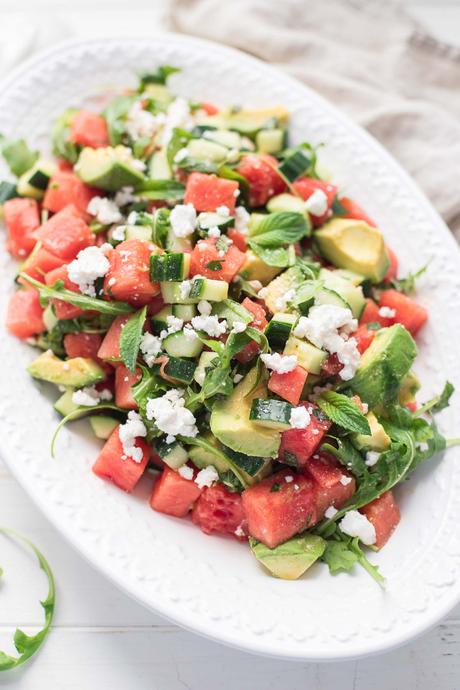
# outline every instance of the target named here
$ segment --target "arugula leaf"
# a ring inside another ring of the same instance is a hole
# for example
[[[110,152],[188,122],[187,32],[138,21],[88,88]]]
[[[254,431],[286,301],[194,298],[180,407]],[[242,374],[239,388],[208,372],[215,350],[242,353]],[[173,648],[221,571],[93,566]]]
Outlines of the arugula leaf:
[[[436,413],[448,407],[451,397],[455,390],[454,385],[447,380],[442,391],[442,392],[424,404],[414,412],[414,417],[419,417],[423,414],[429,411],[432,413]]]
[[[231,296],[238,301],[242,291],[243,292],[252,297],[257,297],[257,292],[252,286],[249,281],[244,278],[240,275],[235,276],[235,277],[230,285]]]
[[[152,241],[158,246],[162,248],[166,247],[168,235],[170,227],[170,209],[164,208],[160,208],[155,211],[152,218]]]
[[[55,445],[58,435],[61,430],[68,422],[77,420],[84,417],[89,414],[93,414],[103,410],[111,410],[126,416],[127,410],[119,407],[112,403],[105,402],[91,406],[81,406],[69,413],[60,421],[55,430],[51,440],[50,452],[53,459],[55,456]]]
[[[313,280],[318,278],[321,267],[319,263],[311,259],[304,257],[296,257],[296,265],[301,269],[304,279]]]
[[[326,548],[322,556],[322,560],[328,565],[330,573],[333,574],[343,571],[349,571],[353,569],[358,559],[357,554],[349,548],[348,544],[344,541],[328,540],[326,543]]]
[[[145,71],[139,74],[140,83],[139,90],[142,94],[147,84],[155,84],[166,85],[169,76],[180,71],[182,69],[167,65],[162,65],[151,71]]]
[[[7,141],[2,144],[1,152],[12,173],[18,177],[29,170],[37,160],[39,156],[38,151],[31,151],[24,139],[17,139],[19,140]]]
[[[167,147],[167,158],[170,168],[175,164],[175,157],[179,150],[186,147],[188,143],[193,137],[191,133],[186,130],[179,128],[174,128],[172,134],[172,135]]]
[[[332,391],[326,391],[319,396],[316,400],[317,404],[324,413],[336,424],[350,431],[362,434],[370,435],[371,431],[367,420],[365,416],[358,407],[355,402],[345,395]]]
[[[28,635],[19,628],[16,629],[13,639],[15,647],[19,655],[18,657],[12,656],[0,650],[0,671],[8,670],[21,665],[36,653],[43,643],[50,629],[54,614],[56,593],[53,573],[48,562],[36,546],[25,536],[11,529],[4,527],[0,527],[0,532],[24,543],[31,548],[38,560],[40,568],[46,575],[48,582],[48,592],[46,598],[40,602],[45,614],[45,622],[43,627],[39,632],[34,635]]]
[[[399,279],[392,279],[389,283],[382,286],[383,288],[387,287],[393,288],[397,290],[406,294],[411,294],[415,289],[415,282],[427,271],[430,261],[414,273],[409,273],[405,278]]]
[[[138,192],[139,196],[152,200],[160,200],[175,201],[183,199],[185,192],[185,186],[178,181],[165,179],[146,179]]]
[[[242,487],[246,488],[248,484],[240,469],[230,456],[226,455],[220,448],[207,440],[202,435],[195,437],[188,437],[179,435],[177,439],[184,444],[194,446],[201,447],[209,453],[215,456],[228,465]]]
[[[103,112],[103,116],[105,117],[107,124],[110,143],[113,146],[121,144],[123,140],[126,131],[125,126],[125,122],[128,112],[137,99],[137,95],[121,95],[110,101],[110,102]]]
[[[42,300],[59,299],[85,310],[95,310],[101,313],[114,316],[131,313],[135,309],[130,305],[123,302],[111,302],[91,297],[67,290],[63,286],[63,281],[58,281],[51,286],[48,286],[34,279],[25,273],[20,273],[19,276],[38,289]]]
[[[55,156],[66,160],[73,164],[78,160],[79,150],[78,146],[70,140],[70,131],[72,121],[78,109],[70,108],[64,111],[56,120],[51,133],[52,151]]]
[[[133,373],[135,373],[137,358],[143,333],[143,327],[145,322],[147,311],[147,307],[145,306],[129,318],[121,332],[120,341],[120,355],[127,368]]]
[[[333,437],[337,444],[337,448],[329,443],[323,443],[321,446],[321,450],[334,455],[358,480],[368,474],[368,469],[361,453],[356,449],[348,438],[344,437],[341,438]]]

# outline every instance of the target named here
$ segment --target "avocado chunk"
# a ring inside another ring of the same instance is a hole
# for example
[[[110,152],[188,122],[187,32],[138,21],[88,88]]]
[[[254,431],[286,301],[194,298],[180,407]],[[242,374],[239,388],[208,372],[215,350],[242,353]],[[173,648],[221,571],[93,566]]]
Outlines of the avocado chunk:
[[[93,149],[86,147],[82,150],[74,169],[81,180],[88,184],[107,191],[116,191],[125,186],[131,186],[136,189],[144,183],[145,179],[143,173],[136,169],[130,149],[122,146]]]
[[[378,452],[382,452],[390,447],[391,441],[383,426],[382,426],[373,412],[369,412],[366,416],[371,431],[371,435],[357,434],[352,434],[352,440],[354,445],[360,450],[370,450]]]
[[[415,396],[421,385],[419,380],[413,371],[409,371],[402,381],[401,386],[399,392],[399,401],[401,405],[407,405],[415,400]]]
[[[307,534],[303,536],[294,537],[273,549],[270,548],[252,538],[249,541],[252,552],[260,563],[274,576],[282,579],[293,580],[297,579],[321,557],[324,552],[326,545],[325,540],[318,536]]]
[[[72,397],[74,392],[74,388],[69,387],[57,400],[54,405],[54,409],[58,412],[64,417],[78,409],[79,406],[72,401]]]
[[[346,269],[362,275],[377,283],[383,279],[389,267],[389,260],[382,233],[377,229],[364,222],[351,219],[336,218],[326,223],[315,234],[316,241],[322,254],[333,264],[339,268]]]
[[[304,281],[304,277],[300,268],[296,266],[294,266],[284,271],[281,275],[280,275],[273,279],[266,287],[264,298],[265,303],[269,310],[273,313],[280,311],[280,306],[278,300],[283,299],[289,290],[299,287]]]
[[[402,380],[409,371],[417,353],[417,347],[410,333],[401,324],[396,324],[378,331],[371,345],[363,354],[358,368],[353,379],[348,383],[353,391],[372,408],[379,403],[387,404],[394,401],[397,397]]]
[[[276,458],[280,443],[280,433],[270,429],[258,426],[249,419],[252,401],[258,398],[267,398],[266,375],[262,376],[257,384],[258,371],[255,366],[235,388],[231,395],[215,404],[211,414],[210,426],[213,433],[219,441],[232,450],[247,455]]]
[[[79,388],[93,384],[105,379],[105,371],[93,360],[89,358],[77,357],[65,361],[58,358],[51,351],[47,351],[42,354],[28,366],[27,370],[32,377],[59,385],[74,387]]]
[[[240,272],[242,276],[248,280],[259,280],[264,286],[268,283],[280,273],[282,269],[277,267],[270,266],[267,264],[250,249],[246,250],[246,257],[245,262]]]

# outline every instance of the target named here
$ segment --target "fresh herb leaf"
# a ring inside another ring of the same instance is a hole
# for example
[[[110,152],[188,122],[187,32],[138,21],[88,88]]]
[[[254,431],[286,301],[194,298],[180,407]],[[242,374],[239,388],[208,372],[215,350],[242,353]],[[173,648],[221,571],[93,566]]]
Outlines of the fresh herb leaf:
[[[172,134],[172,135],[167,147],[167,159],[170,167],[172,168],[175,163],[175,157],[179,150],[186,147],[189,141],[193,138],[190,132],[186,130],[179,128],[174,128]]]
[[[362,478],[368,474],[368,469],[361,453],[356,449],[348,438],[344,437],[340,438],[334,437],[337,447],[329,443],[324,443],[320,446],[322,451],[332,454],[358,479]]]
[[[36,653],[43,643],[50,629],[54,614],[56,593],[53,573],[48,562],[44,556],[39,550],[28,538],[17,532],[8,528],[0,527],[0,532],[24,543],[31,548],[38,560],[40,568],[46,575],[48,582],[48,592],[46,598],[40,602],[45,614],[45,622],[43,627],[39,632],[34,635],[28,635],[18,628],[16,630],[13,637],[14,645],[19,655],[16,657],[0,651],[0,671],[5,671],[21,665]]]
[[[342,204],[339,199],[337,195],[336,195],[333,202],[331,209],[333,213],[333,215],[340,216],[345,216],[349,213],[348,209],[344,206]]]
[[[54,124],[51,135],[52,149],[55,156],[66,160],[73,164],[77,162],[79,154],[79,149],[77,145],[70,140],[71,123],[75,115],[78,111],[75,109],[66,109],[57,119]]]
[[[326,391],[319,396],[316,400],[317,404],[324,413],[336,424],[350,431],[362,434],[370,435],[371,431],[367,419],[353,400],[342,394],[332,391]]]
[[[155,211],[152,222],[152,241],[158,246],[162,248],[166,247],[168,235],[170,227],[170,210],[166,208],[160,208]]]
[[[333,539],[326,542],[326,548],[322,556],[322,560],[328,565],[330,573],[333,574],[344,571],[349,571],[353,569],[358,559],[357,554],[349,548],[348,544],[344,541],[337,541]]]
[[[281,486],[281,484],[279,483],[275,483],[271,486],[270,491],[271,492],[277,492],[280,490]]]
[[[215,246],[217,251],[223,251],[223,252],[227,253],[229,248],[229,244],[224,236],[220,236],[217,240]]]
[[[232,472],[237,479],[240,485],[244,488],[246,488],[248,484],[238,465],[236,465],[231,457],[227,455],[219,448],[202,436],[192,437],[179,436],[176,438],[185,445],[197,446],[202,448],[210,454],[215,456],[229,466]]]
[[[249,240],[248,244],[257,256],[267,265],[282,268],[286,268],[294,265],[296,259],[293,244],[288,247],[266,248],[262,247],[255,241]]]
[[[441,393],[436,396],[420,407],[414,414],[415,417],[418,417],[427,412],[435,413],[439,412],[449,406],[450,399],[455,389],[452,383],[447,380]]]
[[[13,174],[18,177],[32,168],[32,167],[39,157],[38,151],[31,151],[24,139],[19,139],[12,141],[7,141],[2,144],[1,151],[4,159]]]
[[[120,354],[123,361],[127,368],[133,373],[135,372],[138,353],[143,333],[143,329],[147,312],[147,308],[146,306],[131,316],[122,329],[120,339]]]
[[[183,199],[185,192],[185,186],[181,183],[174,180],[146,179],[141,188],[137,193],[143,198],[146,198],[150,200],[160,200],[175,201]]]
[[[376,331],[381,329],[382,327],[380,323],[378,322],[369,322],[366,324],[367,330],[369,330]]]
[[[169,76],[180,71],[182,69],[167,65],[163,65],[152,71],[146,71],[139,74],[140,85],[139,88],[139,92],[143,92],[147,84],[155,84],[166,85]]]
[[[274,248],[293,243],[298,241],[308,234],[309,230],[305,216],[303,214],[295,212],[279,212],[268,214],[256,227],[251,239],[261,247]]]
[[[429,263],[428,263],[422,267],[414,273],[409,273],[405,278],[399,279],[394,279],[385,287],[390,287],[395,289],[406,294],[410,294],[415,291],[415,287],[416,281],[428,270]]]
[[[204,266],[208,269],[212,271],[218,271],[222,269],[222,265],[224,261],[220,260],[213,260]]]
[[[66,302],[85,310],[95,310],[101,313],[114,316],[132,313],[134,310],[132,306],[123,302],[111,302],[91,297],[67,290],[63,286],[63,281],[57,281],[53,286],[47,286],[24,273],[20,273],[19,276],[39,290],[41,300],[49,301],[51,299],[58,299]]]
[[[111,403],[102,403],[92,406],[81,406],[71,412],[62,419],[57,426],[52,437],[50,450],[53,458],[55,457],[55,445],[57,437],[62,428],[69,422],[77,420],[84,417],[89,414],[94,414],[100,411],[107,410],[111,410],[125,416],[127,414],[127,410],[119,407]]]
[[[126,133],[126,128],[125,123],[128,112],[137,99],[137,95],[123,95],[112,99],[106,108],[103,113],[107,123],[110,145],[115,146],[121,144]]]

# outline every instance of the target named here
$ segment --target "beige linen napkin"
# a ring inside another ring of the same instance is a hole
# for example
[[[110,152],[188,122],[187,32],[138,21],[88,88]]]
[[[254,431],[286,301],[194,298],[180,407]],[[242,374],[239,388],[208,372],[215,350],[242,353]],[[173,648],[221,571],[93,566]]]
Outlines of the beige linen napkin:
[[[385,145],[418,182],[460,240],[460,51],[440,43],[425,33],[396,3],[379,0],[231,0],[172,0],[170,19],[173,29],[231,45],[277,65],[315,89],[350,115]]]

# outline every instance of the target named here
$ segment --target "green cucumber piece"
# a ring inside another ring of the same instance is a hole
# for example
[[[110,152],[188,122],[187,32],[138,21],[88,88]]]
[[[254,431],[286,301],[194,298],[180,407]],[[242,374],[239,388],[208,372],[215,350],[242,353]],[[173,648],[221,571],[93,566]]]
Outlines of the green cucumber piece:
[[[53,305],[50,302],[43,313],[43,321],[47,331],[51,331],[58,322],[58,320],[55,314]]]
[[[38,160],[31,169],[24,173],[19,179],[17,185],[17,191],[19,195],[34,198],[38,200],[42,199],[50,179],[57,169],[56,165],[53,161]]]
[[[156,450],[163,461],[172,469],[176,470],[185,464],[188,459],[188,454],[184,447],[177,441],[167,445],[166,441],[161,440],[156,442]]]
[[[315,374],[321,374],[321,368],[328,356],[327,352],[320,349],[308,342],[297,338],[291,335],[286,344],[284,351],[284,355],[297,355],[298,365],[301,366],[310,373]]]
[[[219,302],[227,298],[228,294],[228,284],[224,281],[220,281],[202,278],[196,278],[192,280],[190,292],[187,298],[182,296],[181,282],[161,282],[160,285],[162,296],[165,303],[170,304],[196,304],[202,300]]]
[[[279,351],[283,350],[290,335],[298,319],[297,314],[283,313],[276,313],[271,320],[265,329],[265,334],[272,349]]]
[[[152,240],[152,228],[147,226],[130,225],[126,227],[125,236],[125,240],[132,239],[136,239],[151,242]]]
[[[163,341],[163,346],[168,355],[179,358],[183,357],[190,358],[198,356],[203,349],[203,345],[198,338],[190,339],[186,337],[183,331],[177,331],[167,336]]]
[[[150,179],[172,179],[172,172],[168,162],[166,149],[162,149],[153,154],[148,164],[147,174]]]
[[[279,128],[275,128],[271,129],[263,129],[256,133],[255,140],[256,146],[259,152],[271,154],[275,154],[283,150],[286,144],[286,130]]]
[[[119,421],[109,416],[103,415],[95,415],[89,417],[89,422],[93,432],[97,438],[104,440],[108,439],[114,430],[119,424]]]
[[[308,213],[305,207],[305,202],[300,198],[288,193],[283,193],[275,196],[270,199],[267,204],[267,208],[270,213],[281,212],[296,212],[301,213],[308,217]]]
[[[197,310],[194,304],[187,305],[183,304],[174,304],[171,306],[172,310],[172,314],[178,318],[182,319],[185,322],[190,322],[197,314]]]
[[[163,254],[152,254],[150,258],[150,279],[152,282],[157,281],[182,281],[189,275],[190,265],[190,254],[184,253],[165,253]]]
[[[285,401],[274,399],[254,399],[251,406],[249,418],[254,424],[278,430],[285,430],[291,427],[290,421],[290,417],[292,409],[292,405]]]
[[[217,143],[229,149],[239,149],[242,147],[242,143],[241,136],[236,132],[230,130],[224,129],[214,129],[206,128],[206,133],[203,138]]]
[[[58,399],[54,404],[54,409],[58,412],[64,417],[78,409],[79,406],[72,401],[72,397],[75,390],[73,387],[69,387]]]
[[[184,384],[189,384],[193,381],[195,372],[197,365],[193,362],[189,360],[171,356],[164,368],[165,373],[170,377]]]
[[[321,305],[332,305],[352,310],[350,305],[339,293],[332,289],[326,287],[322,287],[316,294],[314,302],[316,306]]]
[[[279,173],[286,178],[289,182],[293,182],[300,176],[310,167],[311,161],[309,157],[301,150],[297,149],[285,158],[278,168]]]
[[[218,357],[217,353],[210,351],[203,351],[200,356],[197,367],[195,370],[193,378],[201,387],[203,385],[206,374],[206,369],[210,367],[212,361]]]
[[[191,139],[186,146],[188,153],[187,157],[192,160],[216,163],[223,163],[227,158],[229,152],[227,147],[207,139]]]
[[[161,331],[167,329],[167,317],[172,315],[172,309],[169,305],[164,307],[155,315],[151,317],[151,322],[152,328],[154,335],[159,335]]]
[[[292,301],[302,315],[307,315],[310,309],[315,303],[316,297],[323,286],[322,281],[312,280],[305,282],[299,286]]]

